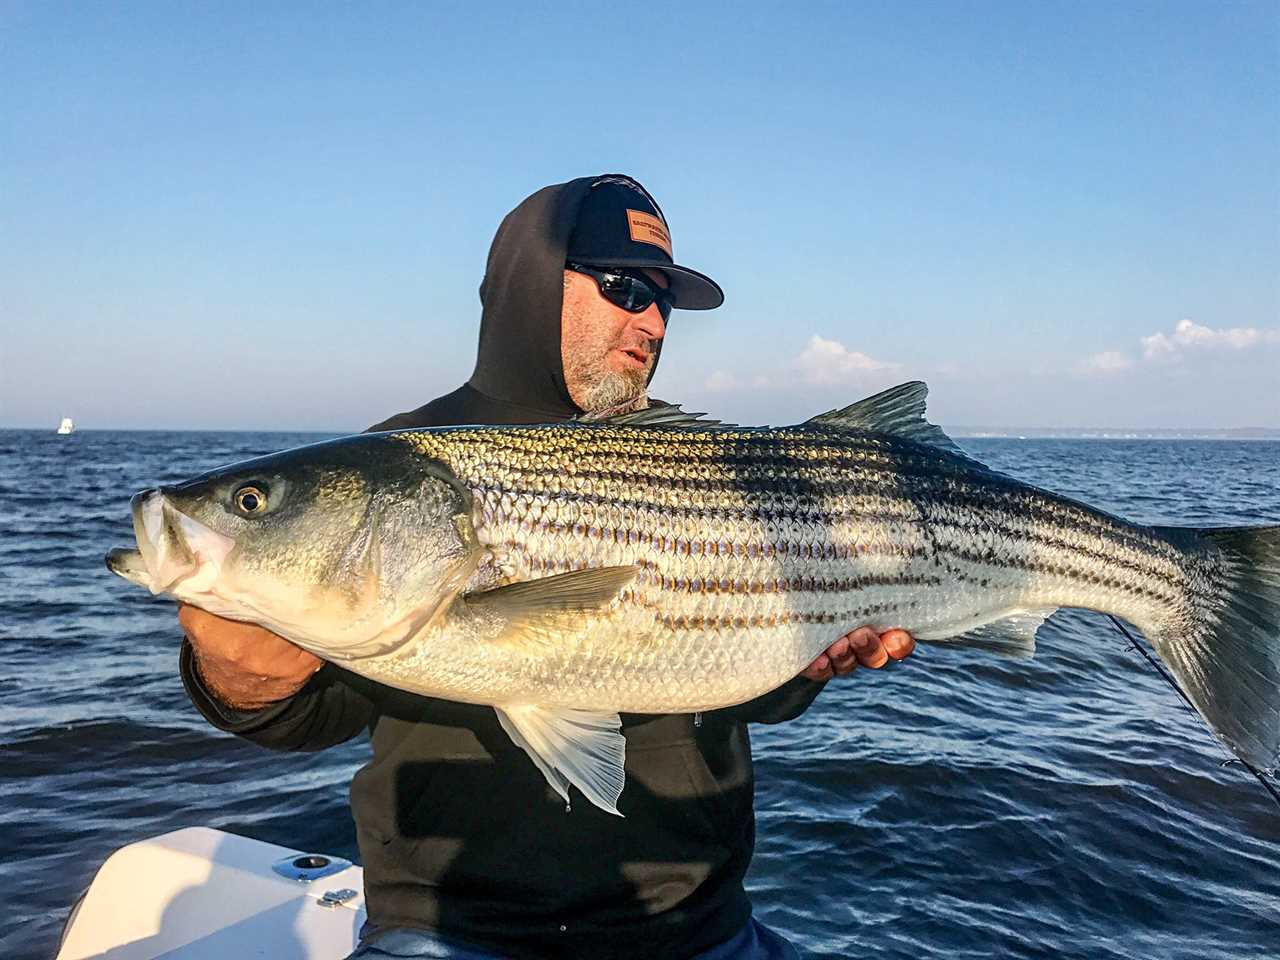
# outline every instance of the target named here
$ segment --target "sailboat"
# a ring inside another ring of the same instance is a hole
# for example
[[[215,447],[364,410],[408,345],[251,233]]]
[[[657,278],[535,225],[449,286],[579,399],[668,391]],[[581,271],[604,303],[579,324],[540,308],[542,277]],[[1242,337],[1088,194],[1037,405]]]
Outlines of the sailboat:
[[[57,430],[57,434],[62,435],[71,434],[74,430],[74,424],[72,418],[68,417],[63,417]]]

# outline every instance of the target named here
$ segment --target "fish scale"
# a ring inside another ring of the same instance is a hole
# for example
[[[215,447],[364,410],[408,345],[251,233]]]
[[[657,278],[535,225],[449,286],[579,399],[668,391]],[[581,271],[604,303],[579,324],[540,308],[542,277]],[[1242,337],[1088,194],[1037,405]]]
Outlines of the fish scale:
[[[221,614],[257,623],[365,677],[415,693],[495,706],[503,727],[566,799],[571,785],[614,814],[623,785],[624,744],[618,713],[691,713],[741,704],[794,678],[838,637],[859,626],[906,628],[919,640],[968,644],[1029,657],[1038,625],[1059,606],[1082,607],[1123,617],[1141,628],[1214,732],[1248,764],[1272,770],[1280,754],[1280,527],[1210,529],[1143,527],[994,472],[965,456],[924,414],[925,386],[915,382],[788,428],[740,428],[701,422],[665,407],[599,423],[414,430],[341,439],[240,464],[133,499],[138,551],[114,551],[107,563],[123,576]],[[249,489],[260,514],[237,508],[235,493]]]
[[[577,632],[561,637],[560,655],[536,671],[538,702],[636,712],[693,712],[751,698],[794,676],[838,636],[865,623],[882,630],[901,625],[922,638],[970,627],[994,610],[1090,604],[1120,611],[1141,626],[1156,621],[1157,583],[1180,584],[1156,537],[990,472],[969,473],[957,458],[944,462],[912,441],[823,431],[579,427],[469,428],[394,434],[394,439],[446,464],[475,495],[475,527],[481,543],[502,548],[514,565],[504,582],[532,579],[575,569],[636,564],[641,572],[611,610],[584,618]],[[601,680],[614,694],[608,704],[598,702]]]

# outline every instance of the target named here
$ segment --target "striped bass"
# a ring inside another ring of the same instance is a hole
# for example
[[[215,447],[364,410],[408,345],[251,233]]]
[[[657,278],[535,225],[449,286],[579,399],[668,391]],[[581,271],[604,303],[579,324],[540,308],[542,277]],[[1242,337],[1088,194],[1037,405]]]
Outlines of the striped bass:
[[[750,700],[792,679],[837,637],[861,625],[906,629],[920,641],[967,643],[1018,657],[1033,653],[1036,628],[1059,607],[1081,607],[1122,617],[1141,629],[1214,732],[1247,763],[1272,771],[1280,755],[1280,527],[1206,529],[1141,526],[1004,476],[969,458],[925,418],[925,384],[912,382],[790,428],[742,428],[694,419],[666,406],[603,421],[531,426],[449,427],[352,436],[250,460],[132,498],[137,550],[112,550],[107,566],[128,579],[216,614],[262,625],[312,653],[379,682],[412,692],[495,707],[504,728],[567,800],[570,785],[613,814],[624,783],[625,742],[617,714],[711,711]]]

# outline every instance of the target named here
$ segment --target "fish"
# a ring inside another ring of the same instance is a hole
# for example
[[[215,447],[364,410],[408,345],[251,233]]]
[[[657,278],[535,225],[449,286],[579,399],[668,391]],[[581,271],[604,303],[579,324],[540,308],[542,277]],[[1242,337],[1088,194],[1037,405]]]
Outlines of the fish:
[[[1139,525],[1010,477],[971,458],[926,417],[927,386],[917,380],[788,427],[739,427],[660,405],[607,419],[524,426],[460,426],[361,434],[274,453],[136,494],[131,502],[136,547],[111,550],[106,566],[134,583],[222,616],[261,625],[320,657],[378,682],[417,694],[494,707],[502,726],[567,802],[572,788],[614,815],[625,784],[625,741],[618,714],[699,713],[747,702],[793,679],[839,636],[860,626],[907,629],[918,641],[967,645],[1018,658],[1033,655],[1037,630],[1058,608],[1079,607],[1121,617],[1141,630],[1213,732],[1243,761],[1270,772],[1280,759],[1280,526],[1205,528]]]

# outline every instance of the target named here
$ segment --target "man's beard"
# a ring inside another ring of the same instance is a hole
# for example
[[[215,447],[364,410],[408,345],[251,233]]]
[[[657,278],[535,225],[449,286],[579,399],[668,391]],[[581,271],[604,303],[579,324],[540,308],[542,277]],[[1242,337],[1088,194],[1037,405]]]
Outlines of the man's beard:
[[[648,370],[639,370],[619,372],[605,370],[591,383],[586,384],[579,404],[586,412],[598,415],[611,415],[647,407],[646,393]]]
[[[612,350],[624,345],[617,342],[605,342],[603,337],[581,338],[571,345],[564,360],[566,382],[576,386],[571,400],[585,412],[595,415],[609,415],[647,407],[647,385],[654,361],[654,344],[646,341],[642,344],[650,357],[646,367],[614,371],[607,366],[607,357]]]

